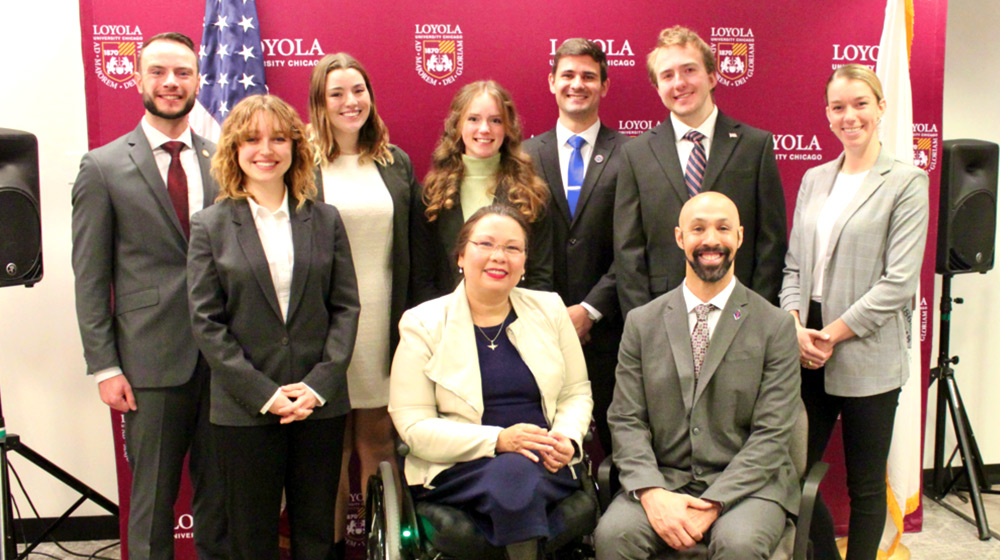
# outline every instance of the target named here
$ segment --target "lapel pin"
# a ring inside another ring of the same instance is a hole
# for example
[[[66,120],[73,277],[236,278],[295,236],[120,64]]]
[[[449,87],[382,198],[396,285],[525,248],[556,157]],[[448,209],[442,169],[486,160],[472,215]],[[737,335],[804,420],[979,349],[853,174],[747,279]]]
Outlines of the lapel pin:
[[[603,162],[605,158],[604,158],[603,154],[597,154],[596,156],[595,154],[594,161],[597,163],[601,163]]]
[[[734,320],[738,320],[741,318],[741,314],[740,310],[736,310],[733,315],[734,319]]]
[[[735,132],[729,132],[729,137],[732,138],[737,138],[738,136],[739,135]]]
[[[203,149],[201,153],[202,153],[202,156],[206,158],[210,157],[210,155],[207,149]]]

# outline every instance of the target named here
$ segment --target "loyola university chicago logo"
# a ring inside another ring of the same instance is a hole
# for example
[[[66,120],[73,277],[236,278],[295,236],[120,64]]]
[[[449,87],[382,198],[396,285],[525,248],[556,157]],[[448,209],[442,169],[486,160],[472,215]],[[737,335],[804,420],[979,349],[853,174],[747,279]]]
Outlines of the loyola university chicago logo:
[[[139,49],[143,39],[139,26],[119,25],[93,25],[93,45],[95,73],[104,84],[114,89],[130,88],[135,86],[134,74],[137,67]]]
[[[416,72],[427,82],[433,85],[447,85],[453,83],[462,75],[464,62],[463,57],[464,52],[462,32],[460,26],[447,24],[415,24]]]
[[[741,86],[754,75],[754,62],[755,46],[752,28],[722,27],[711,27],[711,48],[716,58],[717,72],[717,81],[724,86]]]
[[[914,123],[912,128],[914,164],[929,173],[937,168],[938,158],[938,152],[939,136],[938,127],[933,123]]]

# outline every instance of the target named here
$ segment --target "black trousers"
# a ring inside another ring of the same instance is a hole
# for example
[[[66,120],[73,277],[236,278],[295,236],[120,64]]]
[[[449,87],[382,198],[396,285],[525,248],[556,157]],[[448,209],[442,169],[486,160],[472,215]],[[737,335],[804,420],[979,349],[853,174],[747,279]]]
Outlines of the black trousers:
[[[809,422],[808,438],[807,469],[823,457],[838,415],[841,417],[850,511],[847,560],[875,560],[883,531],[887,512],[886,463],[892,436],[899,389],[864,397],[841,397],[827,394],[824,387],[824,369],[812,370],[802,368],[801,391]],[[833,519],[820,494],[814,514],[810,532],[817,560],[838,560],[840,556],[836,545]],[[821,311],[815,302],[811,306],[808,324],[809,328],[822,329]]]
[[[278,530],[282,492],[286,495],[288,519],[291,531],[291,556],[293,560],[334,560],[334,512],[340,473],[345,415],[329,419],[297,421],[289,424],[246,427],[213,426],[218,446],[222,454],[226,488],[226,510],[230,521],[230,560],[275,560],[279,558]]]

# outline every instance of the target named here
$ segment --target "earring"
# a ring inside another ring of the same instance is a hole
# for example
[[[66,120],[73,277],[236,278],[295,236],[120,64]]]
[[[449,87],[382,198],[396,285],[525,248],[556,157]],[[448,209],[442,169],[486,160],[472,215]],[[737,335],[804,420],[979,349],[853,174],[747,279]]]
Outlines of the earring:
[[[462,266],[458,267],[458,271],[460,274],[464,274],[464,270]]]
[[[520,278],[520,282],[524,282],[524,281],[526,277],[526,275],[522,275],[521,280]]]

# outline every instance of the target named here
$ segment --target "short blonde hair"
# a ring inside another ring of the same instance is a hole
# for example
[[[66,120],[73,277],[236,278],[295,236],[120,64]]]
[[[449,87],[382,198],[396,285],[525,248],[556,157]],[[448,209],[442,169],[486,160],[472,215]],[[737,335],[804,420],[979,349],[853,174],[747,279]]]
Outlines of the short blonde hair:
[[[678,25],[669,28],[663,29],[659,34],[656,45],[647,56],[647,68],[650,81],[654,87],[658,86],[655,66],[654,68],[656,56],[660,49],[693,45],[701,52],[705,69],[710,76],[716,72],[716,64],[715,57],[709,45],[695,32],[689,28]]]
[[[239,164],[238,157],[239,147],[249,138],[258,134],[256,115],[265,114],[271,117],[275,132],[283,132],[293,143],[291,166],[284,176],[284,181],[292,196],[298,201],[297,209],[308,199],[313,199],[317,192],[314,175],[313,150],[304,133],[304,126],[297,112],[287,103],[274,95],[251,95],[240,101],[231,111],[223,124],[216,152],[212,159],[211,173],[221,187],[217,200],[250,198],[244,187],[245,174]]]
[[[829,87],[832,82],[839,78],[861,81],[870,87],[876,98],[877,103],[883,101],[883,94],[881,82],[875,73],[868,67],[863,65],[852,63],[840,67],[833,71],[828,80],[824,89],[824,102],[829,104],[828,93]]]

